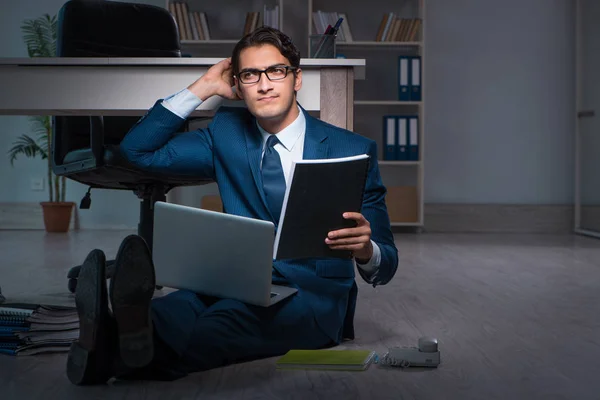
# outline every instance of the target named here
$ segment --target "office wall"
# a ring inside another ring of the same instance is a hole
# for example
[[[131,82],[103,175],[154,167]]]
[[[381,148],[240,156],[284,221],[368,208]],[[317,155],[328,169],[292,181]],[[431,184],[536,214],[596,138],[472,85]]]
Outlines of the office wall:
[[[425,141],[425,198],[430,203],[568,204],[573,203],[575,86],[574,79],[574,2],[567,0],[427,0],[427,34],[426,63],[427,135]]]
[[[427,128],[425,159],[425,203],[572,204],[573,175],[574,50],[572,44],[574,40],[572,2],[568,0],[506,0],[502,2],[487,0],[427,0],[426,96],[427,101],[426,120]],[[138,218],[138,200],[131,192],[94,191],[92,209],[79,211],[80,228],[135,226]],[[26,57],[19,27],[23,19],[36,17],[44,12],[55,13],[63,0],[22,0],[3,5],[0,15],[0,56],[5,57]],[[11,169],[8,158],[0,156],[0,202],[35,202],[46,199],[46,192],[31,192],[29,179],[46,176],[44,161],[22,159]],[[22,117],[0,117],[0,154],[5,154],[13,140],[28,129],[27,119]],[[202,193],[216,191],[211,187],[182,192],[183,203],[198,203]],[[69,182],[68,199],[78,202],[87,188]],[[294,22],[293,32],[303,32],[304,21]],[[146,0],[136,2],[163,5],[163,0]],[[284,14],[287,22],[291,14]]]

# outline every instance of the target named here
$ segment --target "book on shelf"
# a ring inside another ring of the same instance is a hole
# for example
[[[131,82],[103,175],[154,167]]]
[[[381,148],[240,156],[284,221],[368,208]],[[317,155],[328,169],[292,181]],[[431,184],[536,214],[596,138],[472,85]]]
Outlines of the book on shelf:
[[[279,5],[275,5],[273,8],[269,8],[266,4],[263,7],[263,26],[268,26],[276,29],[280,29],[279,24]]]
[[[260,17],[261,13],[259,12],[249,12],[246,14],[245,27],[244,25],[243,35],[249,34],[250,33],[260,26]]]
[[[383,159],[386,161],[419,161],[419,115],[383,115]]]
[[[243,35],[249,34],[256,29],[263,26],[268,26],[279,30],[279,6],[275,5],[273,8],[269,8],[266,4],[263,7],[263,12],[255,11],[251,11],[246,13],[245,25],[244,24]]]
[[[168,8],[177,23],[180,40],[206,41],[211,39],[207,16],[206,12],[194,11],[190,10],[186,1],[181,1],[170,2]],[[262,13],[258,11],[251,11],[247,12],[243,30],[241,34],[245,35],[262,26],[270,26],[279,30],[279,4],[269,8],[265,3]]]
[[[422,21],[420,18],[402,18],[392,11],[384,14],[375,37],[375,41],[380,42],[412,42],[417,41],[420,36],[420,32]],[[334,26],[336,22],[340,17],[344,19],[338,33],[337,42],[354,42],[350,29],[348,19],[346,13],[338,12],[328,12],[317,10],[312,12],[312,20],[315,33],[320,34],[324,33],[328,25]]]
[[[417,41],[420,36],[419,32],[422,22],[421,18],[401,18],[393,12],[390,12],[383,15],[375,40],[378,42],[412,42]]]
[[[180,40],[200,40],[198,41],[210,40],[210,36],[206,12],[190,11],[187,3],[182,1],[178,1],[176,2],[170,2],[168,7],[171,14],[175,19],[178,29]]]
[[[413,101],[417,102],[422,100],[421,75],[422,70],[421,63],[421,56],[417,55],[402,55],[398,57],[398,100],[403,101]]]
[[[29,304],[5,304],[0,309],[0,354],[4,354],[20,356],[51,352],[68,352],[70,345],[79,337],[79,318],[75,307],[64,307]]]
[[[351,259],[351,251],[331,250],[325,240],[330,231],[357,226],[355,221],[342,218],[344,212],[360,212],[362,204],[370,159],[368,154],[331,159],[299,160],[293,162],[290,173],[290,182],[287,186],[275,239],[273,259],[315,258],[324,257]]]

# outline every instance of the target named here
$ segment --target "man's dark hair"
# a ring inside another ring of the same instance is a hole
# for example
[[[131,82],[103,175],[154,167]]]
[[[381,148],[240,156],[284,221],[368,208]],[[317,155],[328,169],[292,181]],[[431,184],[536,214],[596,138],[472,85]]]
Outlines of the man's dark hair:
[[[298,49],[292,41],[287,35],[280,31],[271,27],[263,26],[246,35],[238,42],[234,48],[232,56],[232,65],[233,73],[237,75],[239,72],[239,60],[241,51],[247,48],[266,44],[270,44],[277,48],[284,57],[289,61],[291,66],[299,68],[300,60],[300,53]]]

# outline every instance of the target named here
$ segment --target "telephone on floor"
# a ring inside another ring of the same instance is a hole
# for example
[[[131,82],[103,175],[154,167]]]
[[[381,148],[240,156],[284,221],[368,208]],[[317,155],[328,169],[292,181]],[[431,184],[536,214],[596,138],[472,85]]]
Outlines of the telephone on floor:
[[[440,363],[440,353],[438,349],[438,344],[437,339],[429,337],[421,337],[418,341],[418,347],[391,347],[388,352],[384,354],[379,363],[383,365],[400,367],[404,368],[409,367],[437,367]]]

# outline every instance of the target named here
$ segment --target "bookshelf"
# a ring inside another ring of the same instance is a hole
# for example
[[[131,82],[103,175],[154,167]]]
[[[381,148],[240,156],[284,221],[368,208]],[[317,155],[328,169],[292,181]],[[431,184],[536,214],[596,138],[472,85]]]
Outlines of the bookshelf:
[[[419,101],[399,99],[399,56],[420,57],[420,83],[423,88],[425,84],[425,34],[425,0],[406,0],[395,2],[384,0],[371,0],[367,3],[342,0],[224,0],[217,2],[205,2],[201,0],[165,0],[166,10],[174,3],[186,3],[189,12],[204,12],[210,35],[209,40],[197,38],[181,40],[182,51],[191,57],[228,57],[245,30],[249,13],[260,13],[257,24],[264,22],[264,10],[271,10],[271,24],[288,34],[300,49],[304,59],[309,55],[309,36],[319,32],[313,20],[313,12],[336,13],[343,15],[351,33],[351,42],[339,34],[335,44],[338,57],[366,60],[366,79],[354,81],[353,131],[376,141],[379,151],[379,163],[383,181],[388,189],[388,209],[412,210],[409,216],[403,215],[396,219],[390,210],[392,226],[413,227],[420,231],[424,225],[424,181],[425,109],[426,103],[423,89]],[[393,160],[384,158],[384,140],[383,117],[390,116],[416,116],[418,120],[418,155],[416,160]],[[384,37],[381,29],[386,15],[390,21],[390,34]]]
[[[366,80],[355,81],[354,117],[354,131],[376,141],[379,149],[379,163],[383,181],[388,189],[388,207],[393,226],[422,228],[424,224],[424,163],[423,159],[425,130],[424,118],[425,112],[425,99],[423,89],[419,101],[400,99],[398,87],[399,83],[399,56],[419,57],[420,61],[420,85],[424,86],[425,44],[424,29],[425,17],[424,0],[410,0],[395,2],[380,0],[371,0],[367,3],[342,0],[308,0],[308,18],[307,25],[308,35],[323,32],[325,26],[340,17],[344,18],[336,43],[336,52],[338,57],[366,59]],[[385,158],[384,116],[416,116],[418,120],[418,156],[416,160],[393,160]],[[398,208],[412,209],[411,215],[393,212]]]
[[[283,16],[282,0],[254,0],[242,2],[235,0],[222,0],[218,2],[207,2],[199,0],[165,0],[165,7],[174,17],[179,29],[180,42],[183,48],[191,46],[222,45],[235,45],[244,33],[264,24],[280,29]]]

